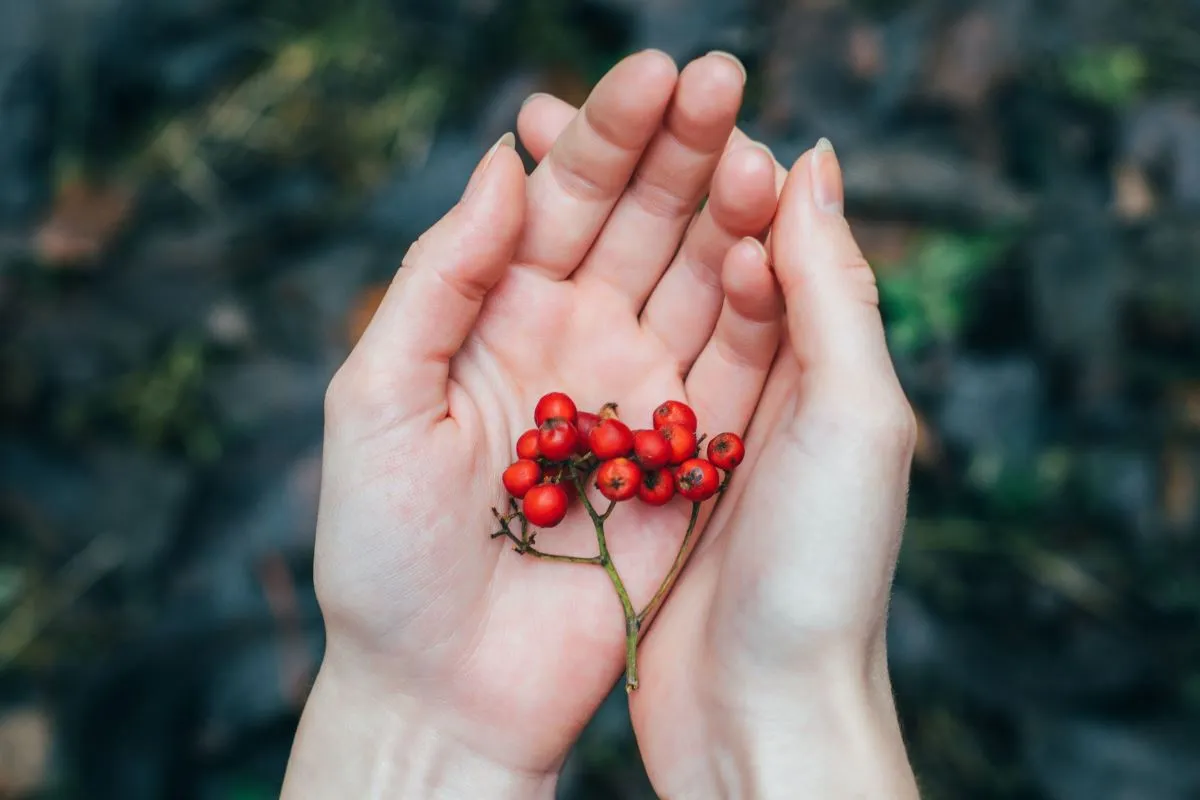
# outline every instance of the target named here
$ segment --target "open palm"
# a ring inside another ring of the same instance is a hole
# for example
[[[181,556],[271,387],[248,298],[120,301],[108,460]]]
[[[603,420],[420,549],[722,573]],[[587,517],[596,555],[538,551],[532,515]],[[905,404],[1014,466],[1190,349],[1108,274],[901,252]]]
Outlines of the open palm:
[[[371,325],[331,386],[317,549],[317,589],[329,633],[327,664],[422,706],[449,733],[508,769],[551,771],[616,679],[623,663],[624,633],[620,609],[603,570],[524,559],[487,535],[495,529],[489,506],[503,502],[499,479],[541,393],[560,388],[592,411],[612,400],[635,428],[662,399],[688,399],[709,430],[745,428],[766,377],[777,328],[761,320],[778,312],[760,288],[772,278],[753,247],[740,246],[722,287],[722,265],[734,243],[763,233],[775,209],[774,161],[753,145],[726,150],[741,98],[743,75],[734,62],[716,55],[697,60],[679,75],[666,55],[650,52],[629,57],[611,71],[528,179],[514,150],[501,144],[475,173],[465,199],[415,245]],[[636,603],[647,601],[673,559],[686,523],[686,507],[649,510],[630,505],[611,521],[610,550]],[[595,555],[595,536],[583,509],[574,507],[562,525],[538,537],[540,549],[560,553]]]

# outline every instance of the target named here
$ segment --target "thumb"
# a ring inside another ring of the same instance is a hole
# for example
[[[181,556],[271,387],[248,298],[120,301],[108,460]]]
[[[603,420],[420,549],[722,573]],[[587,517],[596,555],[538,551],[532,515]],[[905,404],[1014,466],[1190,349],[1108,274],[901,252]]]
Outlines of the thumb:
[[[843,181],[838,159],[827,139],[821,138],[816,147],[798,158],[786,180],[772,231],[773,262],[786,300],[788,327],[792,348],[805,372],[821,382],[832,377],[877,385],[881,379],[895,382],[895,374],[887,347],[878,305],[879,297],[874,275],[854,239],[843,213]]]
[[[437,420],[448,414],[447,391],[450,361],[469,337],[488,292],[504,276],[523,227],[525,178],[523,166],[513,146],[513,134],[506,134],[486,155],[472,177],[462,200],[410,248],[398,273],[366,331],[334,381],[347,387],[336,394],[351,405],[365,406],[369,416],[408,419],[423,415]]]

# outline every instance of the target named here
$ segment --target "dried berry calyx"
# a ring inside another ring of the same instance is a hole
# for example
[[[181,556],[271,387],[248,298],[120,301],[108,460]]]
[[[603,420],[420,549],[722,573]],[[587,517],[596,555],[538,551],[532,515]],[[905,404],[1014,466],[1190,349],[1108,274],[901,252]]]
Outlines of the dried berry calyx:
[[[617,404],[608,402],[596,412],[580,411],[572,398],[564,392],[551,392],[538,399],[532,416],[536,427],[521,434],[515,445],[517,460],[505,469],[501,479],[509,498],[509,512],[492,511],[501,529],[491,535],[509,539],[518,553],[550,561],[602,566],[608,574],[624,610],[626,637],[626,689],[631,692],[638,687],[637,648],[642,632],[670,592],[690,551],[702,503],[720,493],[746,455],[743,441],[736,433],[721,433],[709,441],[703,458],[698,450],[705,437],[697,435],[698,421],[695,413],[684,401],[668,400],[652,411],[649,428],[633,431],[619,417]],[[637,613],[621,578],[608,553],[605,527],[617,504],[635,499],[651,507],[668,505],[677,495],[692,503],[688,526],[675,560],[649,604]],[[591,556],[550,554],[534,547],[536,532],[529,527],[554,528],[567,518],[572,494],[578,497],[595,530],[599,554]],[[609,503],[603,512],[597,510],[586,490],[592,484]]]

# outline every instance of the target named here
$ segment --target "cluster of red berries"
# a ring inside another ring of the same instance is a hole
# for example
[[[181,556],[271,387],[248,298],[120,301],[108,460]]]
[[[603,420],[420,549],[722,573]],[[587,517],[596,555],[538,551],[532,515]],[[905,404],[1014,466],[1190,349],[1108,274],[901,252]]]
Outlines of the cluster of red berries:
[[[714,496],[722,486],[719,470],[729,473],[744,459],[745,447],[739,435],[723,432],[708,442],[706,458],[700,457],[696,415],[688,405],[669,399],[652,412],[652,429],[632,430],[616,416],[615,405],[608,404],[597,414],[579,411],[571,398],[562,392],[553,392],[542,397],[535,406],[534,419],[537,427],[522,434],[515,445],[518,459],[504,471],[502,481],[508,493],[523,501],[523,513],[528,523],[545,528],[556,526],[566,516],[569,495],[561,484],[568,463],[595,473],[595,484],[602,495],[613,502],[637,498],[653,507],[667,504],[676,493],[693,502],[700,503]]]

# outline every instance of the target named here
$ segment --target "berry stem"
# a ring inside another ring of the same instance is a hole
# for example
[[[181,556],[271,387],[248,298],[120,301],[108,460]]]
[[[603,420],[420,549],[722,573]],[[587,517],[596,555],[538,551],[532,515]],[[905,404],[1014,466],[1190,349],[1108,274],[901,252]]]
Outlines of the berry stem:
[[[625,586],[609,554],[604,527],[604,523],[615,507],[617,502],[613,500],[603,514],[598,514],[587,495],[583,479],[578,472],[572,469],[572,478],[579,496],[594,525],[600,556],[600,564],[606,571],[616,591],[624,613],[626,634],[626,692],[630,693],[638,688],[637,655],[637,648],[639,637],[640,621]]]
[[[511,517],[501,515],[493,508],[493,513],[501,526],[500,530],[490,535],[493,539],[503,536],[511,540],[514,544],[513,549],[520,554],[527,554],[544,560],[580,564],[600,565],[602,561],[600,556],[585,557],[547,553],[536,549],[532,546],[533,538],[530,534],[526,518],[518,511]],[[516,536],[511,530],[509,522],[513,517],[521,520],[521,537]]]
[[[700,502],[694,501],[687,529],[674,562],[659,588],[648,604],[637,616],[637,620],[639,628],[652,617],[665,600],[681,572],[689,553],[691,540],[695,531],[701,506]]]

